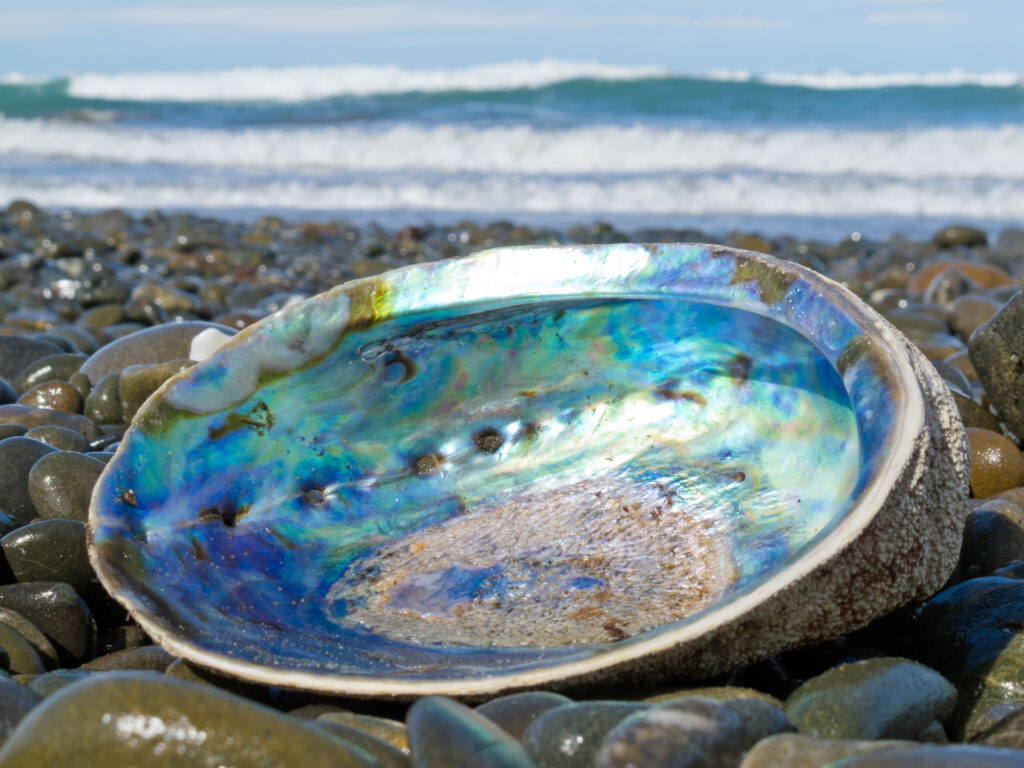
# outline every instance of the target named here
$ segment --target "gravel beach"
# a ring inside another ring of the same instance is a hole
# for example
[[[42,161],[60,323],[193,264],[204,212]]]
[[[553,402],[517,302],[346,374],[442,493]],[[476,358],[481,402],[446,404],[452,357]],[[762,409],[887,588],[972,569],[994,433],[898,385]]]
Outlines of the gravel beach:
[[[990,233],[952,223],[927,240],[847,238],[839,242],[667,229],[623,231],[598,222],[557,231],[495,221],[388,229],[336,221],[304,222],[272,216],[239,222],[190,214],[59,211],[17,201],[0,215],[0,766],[329,766],[744,766],[1024,766],[1024,404],[1024,229]],[[968,434],[972,458],[972,494],[960,562],[944,589],[923,603],[909,605],[853,633],[700,681],[666,680],[658,687],[518,693],[471,705],[436,696],[412,702],[340,700],[226,679],[173,657],[152,642],[98,583],[86,553],[88,506],[92,488],[137,409],[165,380],[194,364],[195,337],[212,327],[228,334],[342,282],[399,267],[507,245],[700,241],[767,253],[811,268],[850,288],[916,344],[950,387]]]

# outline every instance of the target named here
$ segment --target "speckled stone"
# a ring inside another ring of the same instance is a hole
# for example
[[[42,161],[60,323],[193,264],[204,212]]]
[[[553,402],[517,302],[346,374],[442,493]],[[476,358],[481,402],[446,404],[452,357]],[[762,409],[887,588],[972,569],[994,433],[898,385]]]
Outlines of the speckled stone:
[[[43,425],[51,424],[68,428],[79,432],[90,441],[99,437],[100,432],[95,422],[82,415],[31,407],[18,404],[0,405],[0,424],[10,423],[19,424],[28,429]]]
[[[37,514],[29,492],[29,473],[36,461],[47,454],[54,452],[53,448],[39,441],[24,437],[11,437],[0,441],[0,498],[4,511],[22,524],[30,522]]]
[[[592,768],[597,753],[605,736],[617,725],[635,712],[649,709],[651,705],[638,702],[604,701],[587,701],[554,708],[539,716],[528,728],[523,738],[523,742],[539,768]]]
[[[956,700],[957,690],[936,671],[918,663],[904,659],[879,657],[841,665],[809,680],[794,691],[786,701],[783,709],[788,719],[800,733],[825,738],[869,739],[890,738],[913,738],[934,720],[942,720],[951,712]]]
[[[527,691],[508,695],[497,698],[476,707],[477,712],[491,720],[517,739],[521,739],[532,722],[543,713],[556,707],[572,703],[571,699],[563,695],[545,691]]]
[[[300,766],[311,768],[362,768],[374,765],[367,754],[337,737],[275,711],[212,688],[197,686],[147,672],[109,672],[92,674],[48,697],[26,718],[0,751],[0,763],[6,768],[32,768],[65,764],[70,754],[79,768],[104,768],[128,764],[141,768],[230,765],[236,768],[265,768],[269,766]]]
[[[89,443],[81,433],[62,427],[54,425],[41,425],[25,432],[25,436],[47,444],[59,451],[87,452],[90,448]]]
[[[69,584],[59,582],[32,582],[12,584],[0,586],[0,608],[9,608],[23,615],[40,629],[53,644],[62,662],[71,665],[76,665],[93,658],[96,640],[96,626],[88,607]]]
[[[950,325],[955,333],[966,341],[976,329],[989,321],[1002,307],[1001,303],[990,297],[982,295],[968,295],[957,298],[952,304],[950,314]]]
[[[86,548],[86,532],[84,523],[67,519],[51,519],[28,524],[4,536],[0,541],[0,553],[5,568],[19,582],[60,581],[68,584],[83,596],[94,578]]]
[[[47,668],[56,668],[59,664],[59,658],[52,644],[39,628],[24,616],[16,611],[6,608],[0,608],[0,622],[16,630],[30,643],[37,654]]]
[[[1024,435],[1024,291],[1020,291],[987,323],[978,328],[970,338],[968,346],[971,360],[986,391],[997,411],[1015,434]]]
[[[1018,629],[1024,625],[1024,581],[1003,576],[1005,569],[991,576],[966,580],[941,592],[923,605],[904,640],[904,652],[937,670],[957,686],[958,694],[956,706],[946,725],[952,739],[972,738],[993,724],[987,712],[994,706],[1006,702],[1024,702],[1024,631]]]
[[[0,334],[0,378],[4,379],[12,384],[25,367],[34,361],[50,355],[61,354],[62,350],[53,344],[28,338],[24,336]]]
[[[67,381],[73,374],[77,372],[83,363],[88,359],[86,355],[79,353],[61,353],[44,357],[29,364],[23,369],[12,383],[17,392],[23,393],[41,384],[51,381]]]
[[[522,744],[487,718],[466,706],[445,697],[429,696],[418,700],[410,707],[406,719],[411,750],[416,768],[533,768],[534,762]]]
[[[6,742],[19,723],[36,705],[42,699],[39,695],[31,690],[8,679],[0,679],[0,744]],[[38,768],[45,765],[41,763]]]
[[[971,455],[971,487],[974,497],[983,499],[1005,490],[1024,485],[1024,456],[1015,445],[1001,434],[988,430],[970,427],[966,429]]]
[[[1024,509],[1009,500],[991,498],[971,511],[966,521],[960,562],[962,575],[967,578],[987,575],[996,570],[1024,558]]]
[[[28,474],[28,490],[35,509],[40,517],[47,519],[61,518],[83,522],[87,522],[89,502],[93,487],[105,467],[104,463],[92,457],[70,451],[61,451],[45,455],[34,464]]]
[[[189,359],[191,340],[199,333],[208,328],[215,328],[228,335],[234,335],[235,330],[225,326],[206,322],[194,321],[162,325],[134,332],[103,347],[90,357],[80,370],[95,384],[108,374],[121,371],[130,365],[160,363],[170,360]]]
[[[23,426],[19,424],[0,424],[0,441],[10,437],[23,436],[27,434],[28,430]]]
[[[18,404],[75,414],[80,413],[83,406],[83,399],[77,389],[65,381],[50,381],[35,386],[23,393],[18,400]]]
[[[605,737],[595,758],[595,768],[660,768],[664,766],[714,768],[732,768],[738,764],[748,744],[740,737],[741,721],[738,715],[719,701],[693,697],[635,713],[617,724]]]
[[[119,424],[124,422],[124,415],[119,391],[120,385],[120,373],[112,373],[105,376],[92,386],[84,405],[83,413],[97,424]]]
[[[195,363],[186,359],[143,365],[131,365],[122,370],[119,381],[119,394],[124,421],[129,422],[133,419],[140,406],[169,378],[191,367]]]

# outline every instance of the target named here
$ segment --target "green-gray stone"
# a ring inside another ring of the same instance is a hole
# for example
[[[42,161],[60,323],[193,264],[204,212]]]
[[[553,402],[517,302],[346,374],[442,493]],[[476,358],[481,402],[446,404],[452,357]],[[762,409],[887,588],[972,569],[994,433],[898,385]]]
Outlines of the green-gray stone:
[[[0,424],[9,423],[19,424],[29,429],[42,425],[53,424],[78,431],[90,440],[96,439],[101,434],[96,424],[88,418],[82,415],[33,407],[16,403],[14,404],[0,405]]]
[[[649,704],[637,702],[605,701],[587,701],[554,708],[539,716],[528,728],[522,740],[539,768],[590,768],[605,736],[621,721],[636,712],[650,708]]]
[[[120,424],[124,422],[124,414],[120,397],[120,373],[112,373],[105,376],[92,386],[84,406],[83,413],[97,424]]]
[[[9,608],[21,614],[38,627],[54,645],[62,662],[69,665],[77,665],[93,657],[96,643],[96,626],[90,611],[84,602],[70,585],[60,582],[31,582],[4,585],[0,586],[0,608]]]
[[[103,304],[91,307],[83,311],[76,320],[76,323],[81,326],[98,327],[107,327],[121,322],[124,318],[124,312],[121,303],[115,304]]]
[[[68,764],[69,759],[82,768],[107,768],[114,765],[131,765],[135,768],[186,768],[223,765],[238,768],[260,768],[298,766],[305,768],[369,768],[374,762],[365,752],[333,735],[268,708],[209,687],[198,686],[146,672],[95,672],[46,698],[25,719],[0,751],[0,764],[7,768],[29,768]]]
[[[141,405],[169,378],[192,366],[195,362],[185,359],[151,364],[128,366],[122,370],[119,382],[119,394],[125,423],[130,422]]]
[[[90,448],[89,443],[81,433],[53,424],[39,426],[25,432],[25,436],[47,444],[59,451],[87,452]]]
[[[528,691],[503,696],[477,706],[475,711],[491,720],[517,739],[522,739],[527,729],[537,717],[549,710],[573,702],[567,697],[553,692],[541,691]]]
[[[416,768],[533,768],[534,764],[523,745],[487,718],[478,714],[468,707],[445,697],[431,696],[417,700],[409,709],[406,720],[412,755]]]
[[[10,423],[0,424],[0,440],[6,439],[9,437],[24,436],[28,431],[26,427],[20,424]]]
[[[23,393],[42,383],[50,381],[67,381],[82,365],[89,358],[85,355],[80,353],[60,353],[47,356],[32,362],[22,370],[12,384],[19,393]]]
[[[0,678],[0,744],[6,742],[11,734],[22,720],[40,701],[40,696],[33,691],[7,678]],[[0,759],[0,765],[4,764]],[[63,764],[59,762],[53,765]]]
[[[60,581],[68,584],[83,596],[94,577],[86,547],[86,529],[82,522],[66,519],[51,519],[28,524],[0,538],[0,550],[5,568],[19,582]]]
[[[1021,361],[1021,356],[1024,352],[1024,289],[1015,295],[990,321],[979,328],[971,335],[968,345],[970,359],[992,403],[1012,432],[1019,435],[1024,433],[1024,365]]]
[[[786,733],[769,737],[757,743],[746,755],[741,768],[829,768],[846,764],[843,759],[884,750],[888,753],[900,749],[913,749],[919,745],[914,741],[823,739],[807,735]]]
[[[29,490],[29,473],[34,464],[42,457],[55,451],[52,447],[36,440],[24,437],[11,437],[0,441],[0,497],[5,512],[22,524],[27,523],[36,517],[37,513],[32,501]]]
[[[19,632],[7,624],[0,622],[0,657],[3,668],[11,675],[21,674],[38,675],[46,671],[44,663],[30,642]]]
[[[880,750],[851,757],[839,763],[833,764],[825,768],[910,768],[1020,768],[1022,761],[1020,753],[1015,750],[981,746],[955,744],[942,746],[930,745],[919,745],[909,749],[904,748]]]
[[[1012,502],[1000,499],[990,499],[971,511],[966,521],[961,556],[961,572],[964,578],[972,578],[989,574],[1016,561],[1024,559],[1024,509]]]
[[[390,719],[361,714],[344,710],[335,709],[334,711],[320,713],[314,718],[318,721],[328,722],[342,725],[360,730],[378,739],[403,752],[408,752],[409,748],[407,727],[404,723]]]
[[[40,341],[17,335],[5,335],[0,335],[0,378],[4,379],[13,384],[15,380],[25,367],[34,361],[50,355],[60,354],[62,350],[55,345],[44,341]]]
[[[158,645],[147,645],[141,647],[125,649],[106,654],[82,665],[81,669],[92,671],[132,670],[163,672],[176,659]]]
[[[39,517],[46,519],[58,518],[87,522],[89,503],[93,487],[105,467],[104,463],[90,456],[68,451],[61,451],[48,454],[35,463],[29,472],[28,483],[30,497]]]
[[[332,720],[318,718],[312,722],[315,726],[334,734],[357,746],[371,756],[380,768],[410,768],[413,764],[411,757],[407,754],[384,741],[356,727]]]
[[[39,696],[44,698],[62,689],[68,685],[84,678],[92,673],[78,669],[57,669],[37,676],[26,685]]]
[[[878,657],[841,665],[809,680],[794,691],[784,704],[784,713],[800,733],[826,738],[867,739],[896,738],[913,738],[934,720],[942,720],[949,715],[956,701],[956,689],[936,671],[916,662],[898,658]]]
[[[16,611],[6,608],[0,608],[0,623],[6,624],[19,632],[34,648],[46,667],[55,669],[59,664],[59,657],[51,642],[39,628],[24,616]]]

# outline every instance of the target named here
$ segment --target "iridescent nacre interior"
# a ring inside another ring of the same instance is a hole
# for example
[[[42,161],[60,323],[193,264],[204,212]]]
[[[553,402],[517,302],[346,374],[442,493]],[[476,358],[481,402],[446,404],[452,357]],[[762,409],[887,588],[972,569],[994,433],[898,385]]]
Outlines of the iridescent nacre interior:
[[[744,302],[665,292],[517,297],[393,312],[371,322],[350,322],[325,349],[298,364],[252,374],[228,407],[218,407],[233,371],[231,352],[178,383],[136,426],[100,484],[93,507],[93,542],[102,560],[115,565],[120,596],[177,637],[210,653],[279,668],[316,673],[436,678],[532,668],[583,657],[612,644],[671,629],[724,604],[791,564],[842,519],[880,460],[892,402],[858,343],[859,328],[833,307],[799,333],[758,300],[757,286],[740,284]],[[261,331],[286,346],[294,325],[315,334],[302,310]],[[797,280],[785,312],[815,307],[820,297]],[[208,391],[213,413],[188,412],[176,404]]]

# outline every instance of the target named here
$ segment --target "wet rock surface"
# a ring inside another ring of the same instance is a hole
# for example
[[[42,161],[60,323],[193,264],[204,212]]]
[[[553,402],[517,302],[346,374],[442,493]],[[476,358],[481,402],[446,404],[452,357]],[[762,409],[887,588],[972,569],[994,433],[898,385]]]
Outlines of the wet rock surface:
[[[192,364],[194,337],[211,326],[231,334],[286,304],[357,276],[501,245],[628,241],[716,241],[711,235],[689,231],[620,232],[607,225],[580,226],[565,232],[494,223],[387,230],[339,223],[313,225],[268,217],[252,222],[212,221],[187,215],[59,214],[17,204],[0,215],[0,268],[7,262],[0,299],[0,682],[0,766],[113,765],[559,766],[676,765],[736,766],[907,765],[1024,765],[1024,472],[1018,439],[1024,434],[1021,361],[1024,355],[1024,300],[1014,260],[1024,254],[1024,235],[1010,229],[985,248],[986,233],[955,225],[938,232],[933,243],[848,241],[826,244],[737,232],[716,239],[807,264],[849,287],[892,321],[937,365],[973,433],[976,477],[960,565],[943,591],[850,635],[743,667],[706,681],[661,680],[653,687],[624,684],[617,689],[521,692],[468,706],[439,697],[410,702],[343,701],[228,680],[178,660],[156,645],[98,586],[83,548],[90,492],[136,409],[165,379]],[[52,244],[107,237],[112,226],[116,245],[56,257],[36,239],[44,232]],[[61,305],[50,299],[59,280]],[[34,230],[21,226],[27,211]]]

